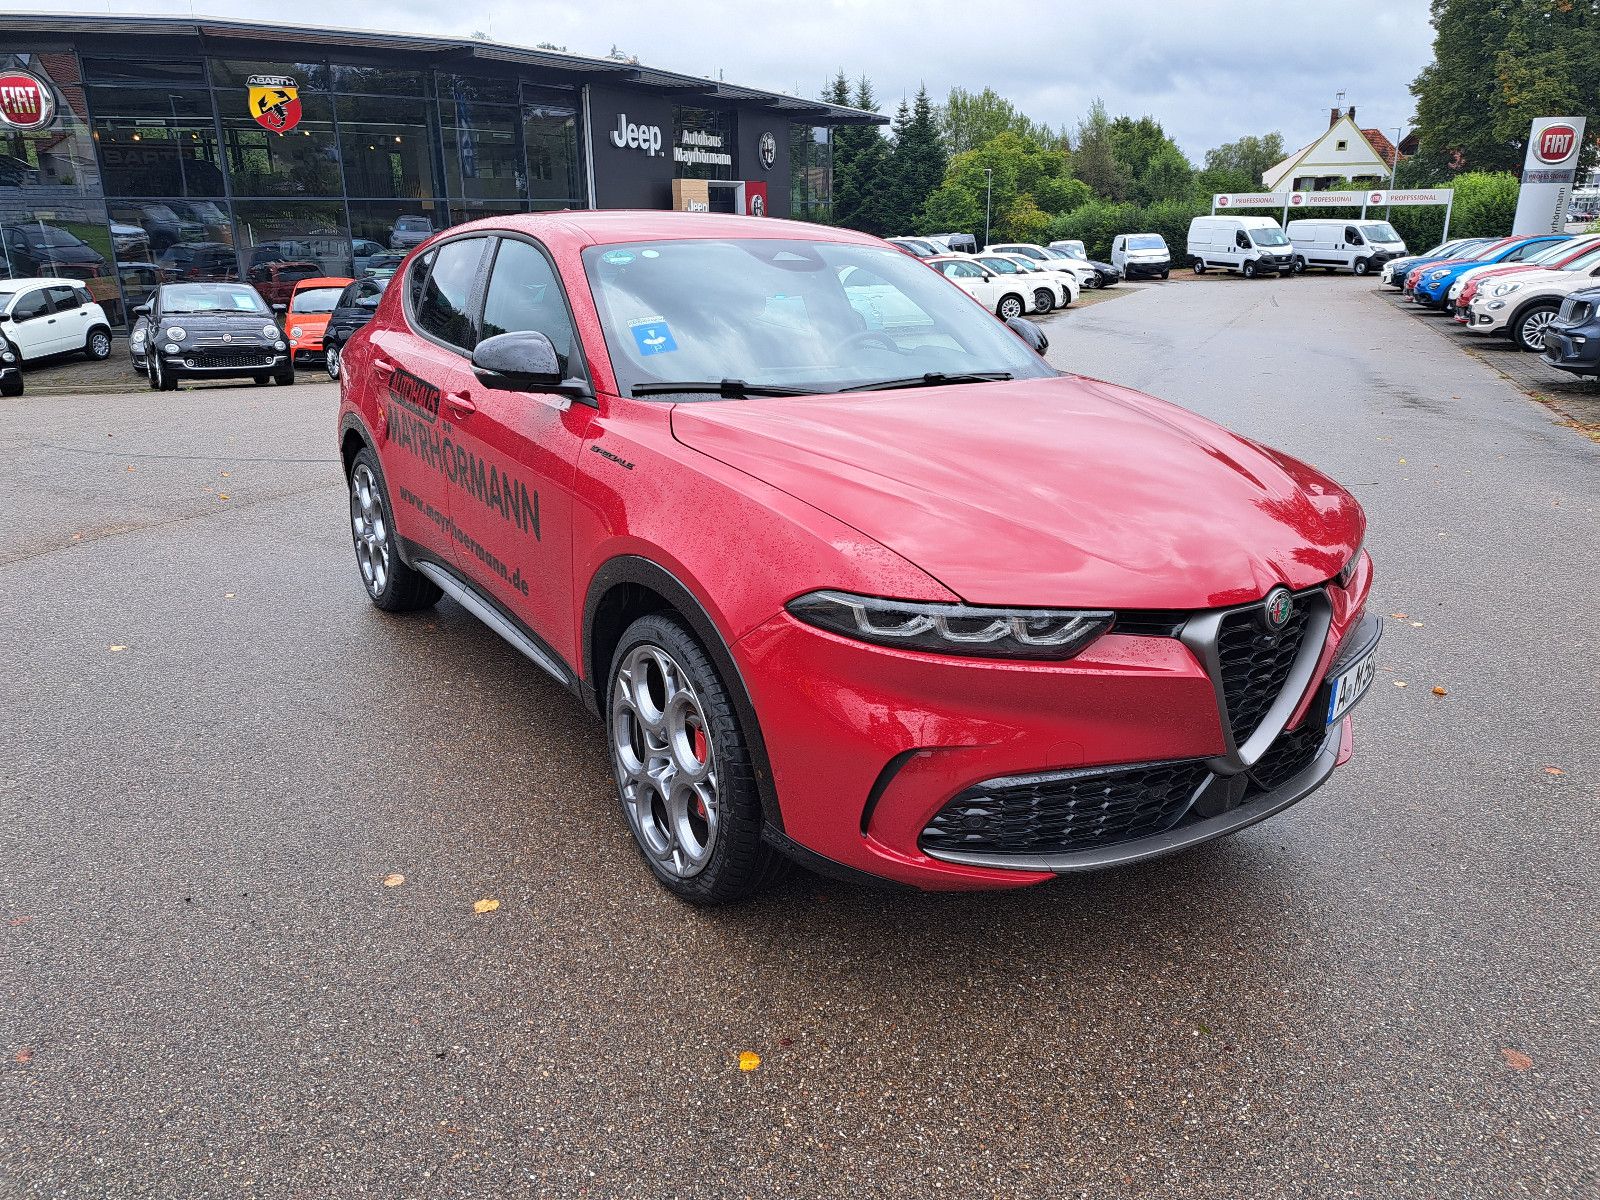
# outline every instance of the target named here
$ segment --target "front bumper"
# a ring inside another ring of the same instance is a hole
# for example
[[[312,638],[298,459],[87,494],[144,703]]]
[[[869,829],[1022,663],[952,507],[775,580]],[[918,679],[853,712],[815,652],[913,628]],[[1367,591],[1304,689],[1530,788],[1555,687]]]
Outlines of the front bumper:
[[[1554,326],[1545,330],[1541,358],[1551,366],[1580,375],[1600,375],[1600,320],[1592,320],[1581,325],[1571,326]]]
[[[838,637],[779,613],[733,647],[761,724],[787,839],[837,866],[932,890],[1030,886],[1058,874],[1156,857],[1234,831],[1287,807],[1320,785],[1351,750],[1348,721],[1321,730],[1323,680],[1343,647],[1355,648],[1378,623],[1359,617],[1372,574],[1365,558],[1349,590],[1326,585],[1326,622],[1306,641],[1306,656],[1253,735],[1237,748],[1224,718],[1217,678],[1185,635],[1112,631],[1067,663],[1036,663],[958,659],[894,651]],[[1113,772],[1176,763],[1194,771],[1197,787],[1182,796],[1167,826],[1061,854],[974,855],[928,834],[941,814],[976,790],[1021,777],[1040,779],[1090,771]],[[1291,738],[1315,738],[1289,774],[1247,783]],[[1209,612],[1190,618],[1189,626],[1222,616]]]
[[[1159,262],[1126,262],[1122,269],[1123,277],[1130,280],[1140,277],[1158,277],[1171,271],[1171,260],[1166,260]]]
[[[1498,309],[1490,309],[1482,298],[1478,297],[1474,299],[1468,307],[1463,328],[1466,332],[1478,334],[1498,334],[1504,331],[1508,319],[1513,310],[1509,303]]]
[[[201,351],[181,352],[175,355],[162,352],[160,358],[163,369],[175,378],[241,378],[270,373],[281,369],[290,362],[289,352],[270,349],[260,350],[249,346],[230,351],[230,357],[224,358]]]

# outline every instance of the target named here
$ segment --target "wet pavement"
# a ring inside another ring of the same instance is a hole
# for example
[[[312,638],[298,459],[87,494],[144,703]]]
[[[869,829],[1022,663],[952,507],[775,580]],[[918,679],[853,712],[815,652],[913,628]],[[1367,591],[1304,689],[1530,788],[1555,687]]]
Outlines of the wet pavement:
[[[373,611],[356,578],[333,439],[335,390],[327,384],[2,400],[0,598],[6,609],[0,781],[1,1196],[361,1197],[1584,1197],[1600,1188],[1596,893],[1600,750],[1596,583],[1600,450],[1495,373],[1350,279],[1295,279],[1213,287],[1155,285],[1048,320],[1055,362],[1168,397],[1321,465],[1367,504],[1386,638],[1378,682],[1356,713],[1356,756],[1324,789],[1278,818],[1175,858],[1008,895],[916,896],[860,889],[798,873],[745,907],[708,913],[681,906],[652,883],[625,833],[596,727],[570,698],[451,602],[411,619]]]

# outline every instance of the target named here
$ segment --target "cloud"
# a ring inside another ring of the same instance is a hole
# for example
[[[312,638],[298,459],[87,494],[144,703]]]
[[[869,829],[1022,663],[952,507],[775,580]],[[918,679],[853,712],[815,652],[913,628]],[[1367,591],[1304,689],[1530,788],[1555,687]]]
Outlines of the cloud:
[[[1043,0],[998,19],[969,0],[811,0],[807,3],[681,1],[653,8],[633,0],[476,0],[405,0],[330,8],[320,0],[275,0],[269,9],[236,0],[202,0],[194,11],[213,16],[463,36],[482,29],[497,41],[525,45],[554,41],[576,53],[604,55],[614,44],[649,65],[813,97],[838,69],[871,78],[887,112],[924,82],[937,99],[954,86],[999,90],[1037,121],[1074,125],[1097,95],[1113,114],[1153,115],[1197,163],[1206,149],[1244,135],[1280,130],[1291,147],[1305,144],[1326,128],[1328,110],[1341,89],[1363,126],[1390,129],[1409,122],[1413,107],[1408,85],[1432,54],[1426,0],[1345,0],[1338,4],[1286,4],[1279,0],[1172,0],[1136,7],[1121,0],[1065,3]],[[189,0],[109,0],[112,11],[190,14]],[[35,11],[75,11],[88,4],[45,0]]]

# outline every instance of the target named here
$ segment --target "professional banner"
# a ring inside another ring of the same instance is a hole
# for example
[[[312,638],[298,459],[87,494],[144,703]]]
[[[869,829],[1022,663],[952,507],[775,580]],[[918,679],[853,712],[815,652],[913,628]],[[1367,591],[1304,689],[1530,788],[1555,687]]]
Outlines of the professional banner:
[[[1512,234],[1519,235],[1564,232],[1567,212],[1583,137],[1585,117],[1545,117],[1532,121]]]
[[[1237,208],[1281,208],[1286,204],[1288,193],[1270,193],[1213,194],[1213,210],[1221,210]]]
[[[1380,189],[1358,194],[1368,206],[1397,206],[1450,205],[1453,199],[1453,189],[1447,188],[1431,189],[1385,190]]]
[[[1289,205],[1291,209],[1316,206],[1360,206],[1365,203],[1365,193],[1340,191],[1316,191],[1312,192],[1293,192],[1289,198]]]

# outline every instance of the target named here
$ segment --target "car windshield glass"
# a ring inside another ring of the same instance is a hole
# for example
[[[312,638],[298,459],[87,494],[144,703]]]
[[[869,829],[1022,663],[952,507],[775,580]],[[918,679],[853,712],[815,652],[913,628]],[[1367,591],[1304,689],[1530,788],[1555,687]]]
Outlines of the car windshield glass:
[[[1062,247],[1052,247],[1050,252],[1062,258],[1069,259],[1086,260],[1086,254],[1076,248]]]
[[[938,273],[892,249],[869,245],[781,239],[694,239],[589,247],[582,256],[620,388],[629,395],[636,386],[676,382],[735,380],[756,387],[789,387],[818,393],[924,375],[969,376],[975,373],[1004,373],[1021,379],[1054,374],[1018,337]]]
[[[432,229],[431,223],[428,219],[420,217],[402,217],[397,220],[395,228],[402,231],[423,231]]]
[[[258,293],[252,288],[241,286],[178,285],[164,289],[161,299],[162,315],[214,313],[238,313],[270,315],[270,311]]]
[[[1157,235],[1135,235],[1128,238],[1128,250],[1148,250],[1167,251],[1167,246],[1163,239]],[[1280,243],[1261,243],[1265,244],[1282,244]]]
[[[1584,240],[1575,239],[1566,241],[1555,243],[1523,260],[1525,265],[1535,265],[1550,262],[1557,262],[1585,246]]]
[[[1368,240],[1377,243],[1398,243],[1403,240],[1388,222],[1366,222],[1359,227]]]
[[[1600,263],[1600,245],[1596,248],[1564,265],[1561,270],[1574,272],[1586,269]]]
[[[1255,245],[1263,247],[1280,246],[1289,244],[1289,240],[1280,228],[1274,227],[1267,228],[1263,227],[1249,230],[1250,236]]]
[[[320,287],[307,289],[296,293],[292,300],[292,308],[296,314],[306,314],[331,313],[343,292],[342,287]]]
[[[1472,261],[1481,261],[1492,257],[1507,249],[1510,243],[1495,240],[1478,247],[1469,252],[1459,252],[1451,257]]]

